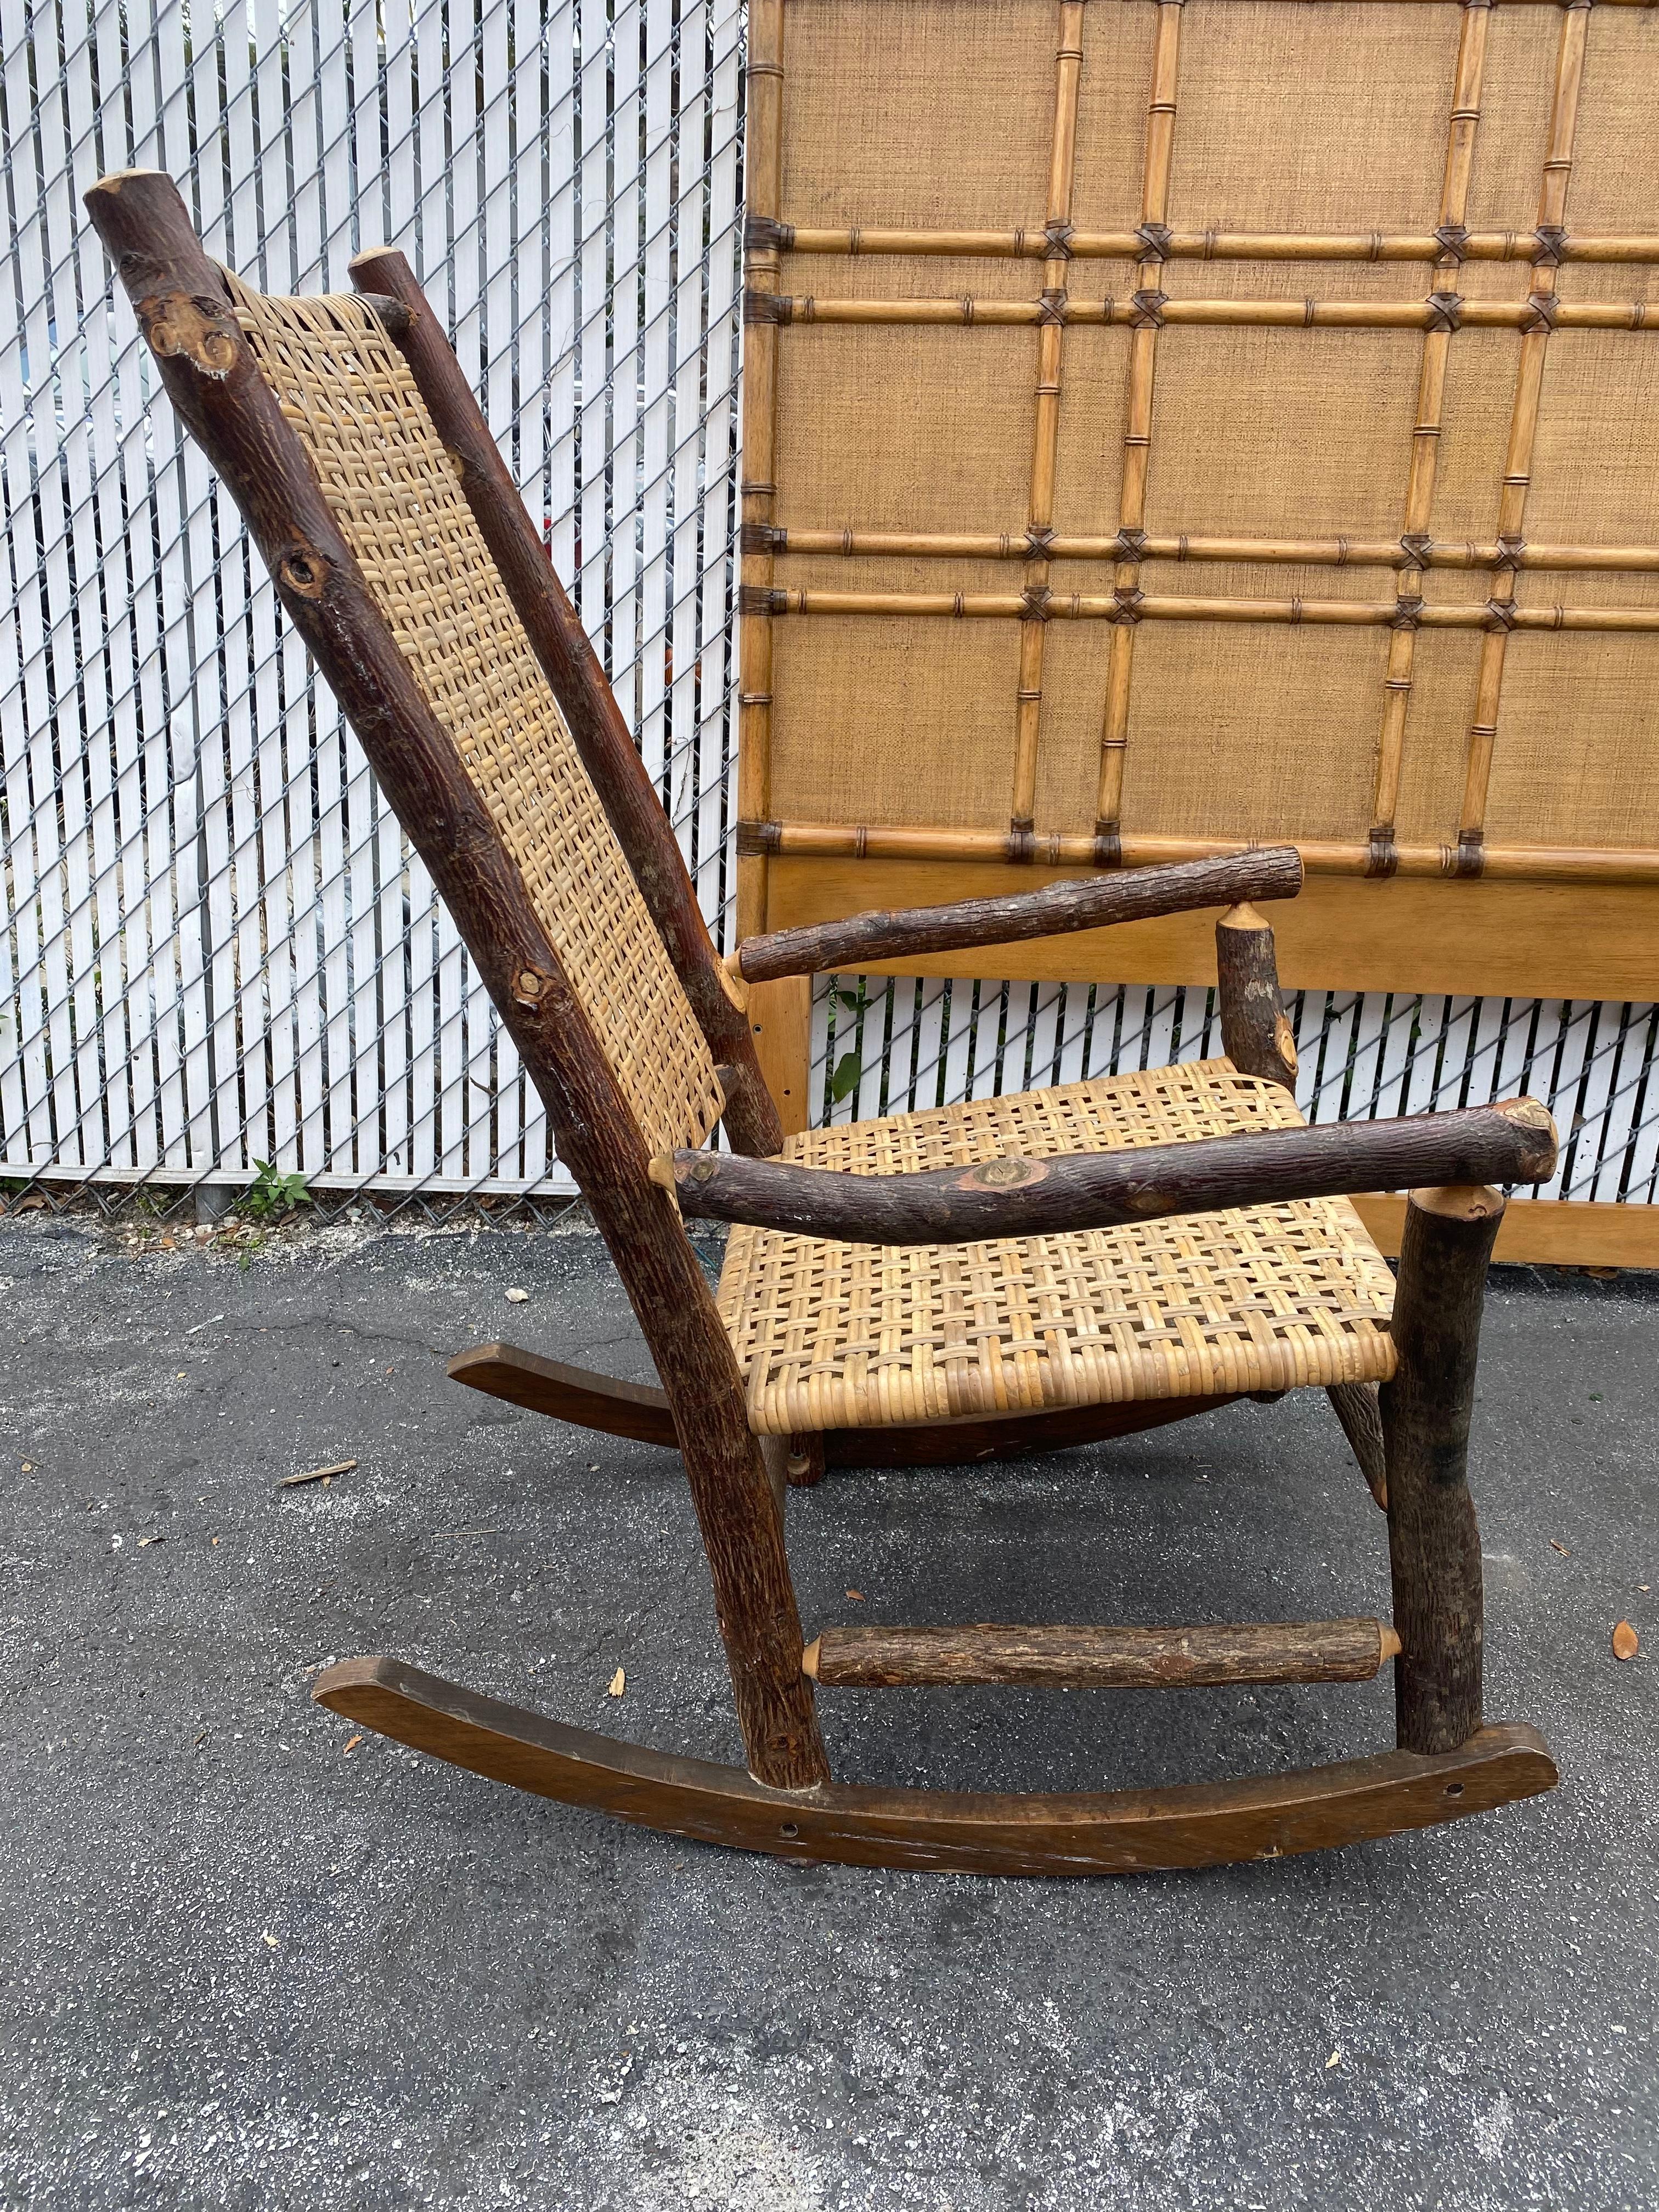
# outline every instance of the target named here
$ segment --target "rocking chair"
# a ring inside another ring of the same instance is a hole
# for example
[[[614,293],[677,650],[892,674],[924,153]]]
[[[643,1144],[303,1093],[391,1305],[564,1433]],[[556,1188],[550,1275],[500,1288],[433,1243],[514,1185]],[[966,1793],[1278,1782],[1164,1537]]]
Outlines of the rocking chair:
[[[1549,1789],[1556,1770],[1531,1728],[1481,1720],[1481,1554],[1464,1473],[1482,1287],[1507,1184],[1547,1177],[1557,1145],[1549,1115],[1530,1099],[1401,1121],[1305,1127],[1286,1086],[1295,1070],[1268,927],[1251,902],[1293,896],[1302,865],[1289,848],[1100,875],[1037,891],[770,933],[719,960],[666,820],[598,665],[432,312],[398,252],[359,256],[356,297],[264,298],[209,261],[167,178],[137,171],[106,178],[86,198],[174,405],[236,496],[278,590],[458,923],[618,1267],[664,1386],[647,1391],[498,1345],[457,1358],[458,1380],[566,1420],[681,1449],[707,1553],[748,1768],[669,1757],[546,1720],[381,1657],[331,1667],[314,1695],[355,1722],[492,1778],[669,1832],[806,1860],[1027,1874],[1094,1873],[1268,1857],[1433,1824]],[[1389,1522],[1395,1619],[1223,1626],[828,1626],[805,1646],[783,1540],[786,1489],[833,1465],[959,1463],[1130,1433],[1236,1400],[1327,1389]],[[744,1011],[748,982],[935,949],[983,945],[1206,907],[1224,908],[1218,931],[1224,1059],[783,1137]],[[1395,1663],[1398,1748],[1297,1773],[1147,1790],[1011,1796],[832,1783],[814,1711],[815,1686],[995,1682],[1169,1686],[1362,1680]],[[1413,1187],[1397,1285],[1343,1194]],[[690,1216],[733,1223],[717,1297],[684,1226]]]

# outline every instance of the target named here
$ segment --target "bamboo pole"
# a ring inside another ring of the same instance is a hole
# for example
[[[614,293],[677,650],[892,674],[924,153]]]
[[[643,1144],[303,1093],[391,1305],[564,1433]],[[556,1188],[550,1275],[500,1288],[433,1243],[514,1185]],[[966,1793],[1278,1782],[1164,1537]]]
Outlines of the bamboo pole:
[[[1168,259],[1279,261],[1438,262],[1445,253],[1444,241],[1434,234],[1336,233],[1321,234],[1206,231],[1171,231],[1164,247]],[[862,257],[1045,258],[1049,248],[1042,230],[996,231],[873,228],[831,228],[775,224],[776,246],[796,255]],[[1659,234],[1611,234],[1576,236],[1563,242],[1559,256],[1565,262],[1659,263]],[[1535,232],[1471,232],[1462,241],[1462,259],[1506,263],[1536,261],[1541,248]],[[1077,233],[1067,241],[1072,258],[1135,260],[1146,242],[1139,232]]]
[[[1061,0],[1045,236],[1050,248],[1043,267],[1042,317],[1040,321],[1029,513],[1029,552],[1024,572],[1027,600],[1039,609],[1048,592],[1048,562],[1041,549],[1052,528],[1056,472],[1067,263],[1085,9],[1084,0]],[[1040,611],[1022,623],[1018,666],[1014,757],[1010,810],[1012,835],[1028,837],[1034,825],[1046,625]]]
[[[1393,871],[1395,820],[1407,714],[1413,680],[1417,624],[1407,617],[1421,605],[1423,566],[1412,561],[1400,572],[1397,586],[1398,622],[1391,635],[1383,682],[1384,708],[1374,781],[1371,829],[1372,872],[1383,877]],[[1490,0],[1473,0],[1463,9],[1439,209],[1442,237],[1462,235],[1480,112]],[[1427,543],[1442,431],[1445,380],[1453,327],[1443,317],[1424,336],[1401,540],[1407,550]],[[1435,263],[1435,292],[1454,292],[1462,248],[1446,248]]]
[[[770,526],[775,493],[777,321],[755,307],[776,298],[781,270],[775,227],[781,191],[781,112],[783,76],[783,0],[750,0],[744,171],[750,218],[745,237],[741,581],[744,611],[739,630],[739,809],[744,814],[769,812],[773,641],[769,617],[753,600],[773,583]],[[738,861],[736,925],[738,938],[763,930],[766,923],[766,861],[753,855]]]
[[[1531,302],[1435,295],[1401,301],[1182,298],[1068,300],[1063,311],[1066,325],[1125,327],[1140,333],[1168,326],[1377,329],[1430,329],[1446,320],[1449,327],[1528,330],[1538,314]],[[745,296],[746,321],[831,326],[896,325],[1030,326],[1046,320],[1042,301],[957,296],[889,299],[768,295],[756,289]],[[1639,300],[1629,301],[1551,302],[1553,328],[1659,331],[1659,304]],[[1160,0],[1161,11],[1179,7],[1182,0]]]
[[[1121,594],[1069,594],[1048,591],[1043,601],[1044,620],[1111,620],[1126,630],[1141,621],[1218,621],[1259,624],[1372,627],[1397,625],[1401,617],[1398,601],[1370,602],[1294,597],[1280,599],[1137,594],[1128,615]],[[774,617],[850,615],[964,619],[1025,618],[1031,605],[1024,593],[1003,592],[830,591],[775,588],[762,596],[744,595],[743,608]],[[1491,601],[1427,604],[1412,611],[1411,621],[1424,629],[1645,632],[1659,629],[1659,607],[1551,605],[1520,606]]]
[[[1522,339],[1498,516],[1499,546],[1522,541],[1548,337],[1553,326],[1567,323],[1569,311],[1556,301],[1556,269],[1547,264],[1537,269],[1528,307],[1534,313]],[[1473,720],[1468,732],[1465,785],[1459,819],[1459,873],[1475,876],[1482,872],[1486,811],[1510,623],[1498,618],[1483,641]],[[1561,24],[1548,141],[1539,204],[1539,235],[1558,235],[1564,228],[1589,26],[1589,0],[1569,0]],[[1489,605],[1514,617],[1515,571],[1506,564],[1493,574]]]
[[[1119,514],[1120,538],[1127,540],[1120,551],[1114,574],[1115,592],[1127,599],[1139,596],[1140,562],[1134,553],[1133,536],[1144,532],[1150,458],[1158,311],[1151,308],[1136,321],[1130,343]],[[1166,231],[1178,78],[1182,6],[1159,0],[1144,155],[1141,209],[1144,239],[1156,240]],[[1121,799],[1127,743],[1133,654],[1133,626],[1124,623],[1114,631],[1109,657],[1096,810],[1096,860],[1101,866],[1121,864]],[[1160,246],[1137,267],[1137,298],[1163,302],[1163,249]],[[1109,304],[1103,319],[1112,319]]]
[[[1183,534],[1146,536],[1140,548],[1142,561],[1269,563],[1397,569],[1407,567],[1460,570],[1489,568],[1510,557],[1522,570],[1619,571],[1659,572],[1659,544],[1597,545],[1534,541],[1509,553],[1493,541],[1437,541],[1407,546],[1401,539],[1225,538]],[[772,527],[767,544],[772,554],[1024,560],[1028,540],[1008,533],[965,533],[789,528]],[[1054,535],[1045,549],[1049,562],[1068,560],[1114,561],[1125,550],[1119,536]]]
[[[738,824],[738,852],[804,859],[854,859],[1000,862],[1018,859],[1048,866],[1088,868],[1097,865],[1093,835],[1060,832],[1038,832],[1030,850],[1014,851],[1008,834],[928,826],[898,827],[749,819]],[[1499,880],[1646,884],[1659,883],[1659,850],[1634,848],[1506,846],[1486,848],[1484,875]],[[1123,840],[1121,863],[1127,868],[1225,855],[1258,848],[1244,839],[1142,835]],[[1310,873],[1362,876],[1368,872],[1371,850],[1366,842],[1303,839],[1297,847]],[[1457,874],[1456,847],[1443,843],[1398,847],[1396,872],[1401,876],[1445,878]]]

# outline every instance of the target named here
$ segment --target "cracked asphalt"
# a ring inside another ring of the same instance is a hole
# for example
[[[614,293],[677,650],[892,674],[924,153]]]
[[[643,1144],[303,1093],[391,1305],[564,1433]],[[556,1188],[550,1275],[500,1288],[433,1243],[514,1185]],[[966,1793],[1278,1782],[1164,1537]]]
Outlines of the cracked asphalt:
[[[90,1224],[0,1221],[3,1836],[7,1910],[0,1924],[0,2203],[47,2208],[496,2208],[761,2212],[1036,2212],[1036,2208],[1650,2208],[1658,2202],[1659,1651],[1659,1279],[1501,1271],[1490,1296],[1474,1455],[1488,1589],[1488,1711],[1540,1726],[1564,1772],[1553,1796],[1418,1836],[1221,1872],[1066,1884],[799,1868],[682,1844],[512,1793],[353,1731],[307,1698],[328,1658],[381,1650],[567,1719],[719,1759],[738,1749],[691,1512],[672,1455],[551,1425],[446,1382],[447,1353],[498,1334],[636,1378],[649,1369],[600,1245],[586,1232],[314,1231],[240,1267],[210,1250],[134,1255]],[[791,1540],[807,1630],[843,1619],[1238,1619],[1387,1610],[1384,1530],[1321,1396],[1308,1393],[1017,1468],[835,1475],[791,1504]],[[823,1694],[831,1757],[844,1777],[1008,1787],[1153,1783],[1345,1757],[1391,1740],[1388,1682],[1167,1696],[968,1692]],[[279,1489],[282,1476],[353,1457],[331,1485]],[[1621,1617],[1644,1638],[1628,1664],[1608,1650]]]

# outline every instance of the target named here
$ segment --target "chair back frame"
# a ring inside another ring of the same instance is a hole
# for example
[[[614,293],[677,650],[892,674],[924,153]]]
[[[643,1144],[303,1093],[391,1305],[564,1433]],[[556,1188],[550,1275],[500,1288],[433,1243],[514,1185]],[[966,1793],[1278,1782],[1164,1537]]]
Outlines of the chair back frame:
[[[612,1254],[669,1397],[709,1563],[738,1710],[753,1771],[775,1787],[808,1787],[828,1776],[809,1683],[800,1671],[801,1630],[783,1544],[779,1488],[749,1427],[735,1356],[671,1194],[651,1180],[647,1148],[501,835],[408,665],[328,505],[302,444],[252,357],[221,272],[204,252],[173,180],[155,172],[126,172],[102,180],[86,195],[91,217],[114,262],[172,402],[236,500],[289,614],[345,712],[383,790],[434,878],[549,1114],[560,1156],[576,1179]]]

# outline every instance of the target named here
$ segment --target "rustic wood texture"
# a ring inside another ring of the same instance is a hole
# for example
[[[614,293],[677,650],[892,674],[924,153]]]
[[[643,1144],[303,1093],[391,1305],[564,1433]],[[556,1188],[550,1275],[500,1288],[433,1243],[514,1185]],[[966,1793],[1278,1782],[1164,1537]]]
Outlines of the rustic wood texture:
[[[965,1465],[1017,1460],[1140,1432],[1236,1402],[1231,1395],[1073,1407],[998,1419],[973,1417],[889,1428],[847,1428],[817,1433],[817,1443],[828,1466],[855,1469],[931,1465]],[[449,1378],[521,1407],[584,1427],[675,1449],[680,1445],[667,1393],[654,1386],[635,1384],[557,1362],[508,1343],[471,1348],[451,1358],[447,1371]]]
[[[865,1625],[826,1628],[806,1648],[802,1664],[808,1675],[824,1686],[940,1686],[983,1684],[1157,1688],[1370,1680],[1399,1646],[1390,1626],[1372,1618],[1320,1622],[1260,1623],[1166,1627],[973,1626],[910,1627]]]
[[[833,972],[864,972],[873,961],[905,961],[921,954],[1016,943],[1237,902],[1293,898],[1303,884],[1303,863],[1293,848],[1281,848],[1172,866],[1109,874],[997,899],[963,901],[941,907],[867,912],[852,919],[750,939],[738,948],[737,967],[744,981]],[[1229,1044],[1229,1055],[1244,1067]]]
[[[1643,1001],[1659,996],[1659,933],[1649,927],[1644,893],[1629,886],[1526,884],[1493,878],[1463,882],[1449,904],[1437,883],[1401,876],[1366,881],[1358,848],[1351,876],[1310,875],[1299,896],[1273,911],[1277,964],[1286,989],[1399,990],[1501,996],[1587,997]],[[904,963],[872,963],[876,970],[1001,979],[1148,983],[1214,983],[1216,975],[1213,929],[1199,915],[1180,915],[977,951],[909,956]],[[866,908],[944,903],[958,895],[995,898],[1053,880],[1075,880],[1044,867],[994,860],[954,861],[783,857],[769,862],[768,927],[793,928],[855,915]]]
[[[357,1659],[324,1672],[313,1687],[315,1699],[352,1721],[466,1770],[537,1794],[679,1836],[808,1862],[1004,1875],[1078,1875],[1206,1866],[1280,1856],[1432,1826],[1550,1790],[1559,1778],[1541,1737],[1524,1725],[1493,1723],[1453,1754],[1432,1759],[1398,1751],[1273,1777],[1155,1790],[1064,1795],[1001,1796],[830,1784],[798,1796],[763,1787],[734,1768],[665,1755],[553,1722],[387,1659]]]
[[[1483,1595],[1480,1534],[1467,1482],[1468,1447],[1486,1268],[1504,1208],[1502,1193],[1462,1179],[1453,1187],[1413,1190],[1407,1206],[1393,1328],[1400,1364],[1381,1394],[1389,1504],[1389,1546],[1395,1620],[1403,1648],[1395,1672],[1397,1738],[1402,1750],[1448,1752],[1474,1735],[1481,1721]]]
[[[1376,1504],[1386,1510],[1388,1504],[1387,1464],[1379,1399],[1379,1386],[1375,1383],[1341,1383],[1328,1386],[1328,1396]]]
[[[1285,1200],[1322,1198],[1420,1181],[1537,1182],[1553,1174],[1557,1151],[1553,1122],[1538,1102],[1526,1099],[1435,1115],[1250,1133],[1109,1153],[993,1160],[978,1165],[876,1176],[850,1176],[772,1160],[752,1160],[702,1152],[674,1154],[674,1176],[683,1214],[750,1224],[797,1236],[877,1244],[937,1244],[1071,1232]]]
[[[1231,909],[1216,926],[1218,991],[1224,1050],[1241,1072],[1278,1082],[1294,1093],[1298,1065],[1294,1039],[1280,994],[1273,928],[1248,902]]]
[[[590,641],[556,572],[441,325],[402,252],[382,247],[356,256],[350,267],[359,294],[387,296],[403,310],[403,324],[392,329],[444,446],[455,459],[463,491],[674,965],[714,1059],[728,1071],[724,1127],[736,1150],[764,1155],[779,1150],[783,1134],[759,1069],[747,1020],[725,979],[676,839]]]
[[[289,615],[349,719],[383,788],[451,910],[552,1121],[561,1155],[578,1180],[612,1252],[659,1369],[684,1416],[684,1456],[708,1559],[740,1726],[754,1771],[777,1785],[810,1786],[828,1775],[810,1692],[799,1671],[799,1627],[776,1504],[757,1441],[746,1425],[732,1352],[702,1273],[668,1196],[650,1181],[646,1146],[496,823],[402,654],[321,491],[303,447],[256,366],[219,272],[203,253],[171,179],[143,171],[105,179],[86,195],[89,211],[132,301],[173,403],[236,498]]]

